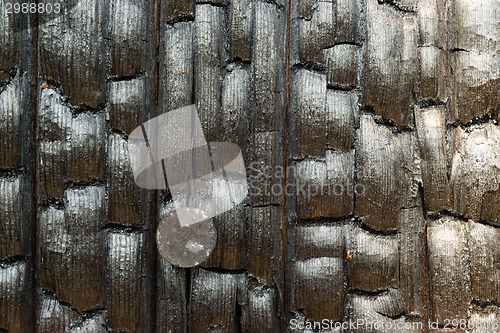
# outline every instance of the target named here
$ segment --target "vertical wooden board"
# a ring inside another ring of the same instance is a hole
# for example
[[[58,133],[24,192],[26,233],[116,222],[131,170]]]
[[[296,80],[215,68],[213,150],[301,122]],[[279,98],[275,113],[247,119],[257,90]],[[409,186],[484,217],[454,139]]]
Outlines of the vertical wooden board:
[[[36,333],[45,333],[66,332],[73,326],[77,325],[82,320],[82,316],[75,310],[66,305],[61,304],[54,296],[50,295],[42,294],[39,301],[37,318],[38,318]]]
[[[396,287],[398,282],[399,262],[399,253],[398,238],[393,236],[377,236],[359,228],[354,228],[347,241],[346,248],[349,253],[351,258],[347,260],[349,283],[351,290],[358,290],[370,292],[375,292],[385,290],[391,287]]]
[[[157,291],[156,308],[156,332],[161,333],[161,332],[184,333],[187,329],[187,307],[186,270],[175,267],[166,261],[161,257],[159,257],[159,264],[157,270],[158,287]]]
[[[275,5],[259,1],[254,3],[253,51],[252,54],[252,67],[251,65],[253,88],[252,126],[253,132],[260,132],[281,130],[281,126],[280,121],[284,113],[283,88],[284,90],[284,56],[283,52],[284,34],[285,31],[283,14],[277,10]]]
[[[327,139],[326,144],[328,148],[344,152],[348,151],[354,148],[354,127],[356,126],[357,110],[357,99],[355,94],[332,90],[328,90],[326,97],[327,127]]]
[[[251,219],[248,227],[249,231],[248,244],[248,275],[255,277],[264,284],[271,285],[273,281],[272,278],[279,264],[278,260],[279,256],[279,237],[278,239],[280,218],[279,213],[279,207],[269,205],[264,207],[253,207],[251,213]]]
[[[31,329],[30,325],[31,321],[31,294],[29,291],[31,287],[30,266],[25,262],[0,264],[0,331],[11,332],[29,332]]]
[[[434,46],[423,46],[419,48],[420,66],[420,76],[419,89],[420,97],[425,100],[429,99],[434,100],[441,100],[444,98],[445,88],[446,69],[447,61],[445,53],[442,49]]]
[[[64,184],[66,177],[66,159],[67,133],[71,125],[72,115],[70,108],[62,103],[61,96],[53,89],[48,88],[40,90],[37,114],[37,124],[38,134],[37,151],[38,159],[37,167],[39,195],[39,201],[45,202],[52,198],[62,200],[63,194]]]
[[[330,207],[326,209],[329,210],[327,217],[342,217],[352,215],[354,208],[354,198],[355,194],[354,179],[354,165],[355,161],[354,150],[344,152],[328,151],[326,153],[326,176],[328,189],[329,203]]]
[[[296,175],[295,190],[296,214],[299,219],[306,219],[318,217],[344,217],[352,214],[353,210],[354,190],[353,186],[354,168],[354,151],[342,153],[331,151],[326,151],[326,161],[305,160],[296,163],[294,167]]]
[[[269,132],[257,132],[252,134],[252,146],[251,161],[248,167],[249,171],[249,193],[252,206],[262,206],[281,203],[282,185],[282,179],[285,173],[283,163],[283,157],[280,150],[282,143],[282,139],[279,132],[271,131]]]
[[[186,17],[190,18],[194,16],[195,8],[195,0],[168,0],[161,3],[163,8],[164,15],[169,22],[179,20]]]
[[[61,15],[46,23],[39,26],[38,33],[38,39],[40,62],[40,75],[49,80],[61,84],[62,89],[73,105],[84,105],[95,109],[105,103],[105,82],[106,74],[105,43],[103,30],[105,19],[104,15],[106,8],[103,0],[91,0],[89,1],[79,1],[69,9],[70,4],[62,3],[62,10],[67,11],[65,15]],[[44,0],[43,3],[49,3],[49,0]]]
[[[98,308],[104,306],[104,287],[102,283],[104,278],[102,258],[102,253],[105,248],[102,229],[105,221],[104,209],[105,205],[104,187],[89,186],[78,189],[68,189],[64,194],[64,209],[58,209],[52,206],[42,210],[39,216],[39,239],[42,260],[41,269],[41,288],[55,292],[58,299],[69,303],[80,312]]]
[[[18,168],[26,164],[27,154],[24,142],[29,134],[25,132],[31,112],[30,113],[28,103],[29,97],[29,86],[27,74],[21,74],[18,70],[16,76],[10,80],[10,82],[0,88],[0,131],[1,135],[0,146],[0,169],[11,169]]]
[[[434,46],[436,47],[443,46],[445,41],[440,39],[443,32],[439,30],[444,30],[443,25],[447,22],[443,22],[440,18],[440,11],[444,10],[441,8],[444,3],[440,0],[421,0],[417,2],[417,13],[419,28],[420,44],[423,46]]]
[[[246,258],[246,245],[247,241],[246,236],[246,213],[244,201],[230,210],[213,218],[213,221],[217,231],[217,244],[209,258],[203,265],[206,267],[217,267],[227,269],[244,269],[247,267]]]
[[[456,129],[456,141],[450,181],[456,212],[463,216],[477,220],[487,220],[496,223],[500,222],[500,189],[499,185],[500,177],[500,129],[491,123],[473,126],[464,131],[460,127]]]
[[[32,32],[30,22],[30,17],[27,15],[16,15],[7,13],[6,7],[7,1],[2,2],[2,11],[0,15],[0,85],[9,82],[11,71],[17,68],[27,69],[32,67],[31,61],[32,57]]]
[[[295,133],[296,138],[294,142],[295,150],[295,158],[302,159],[309,157],[324,158],[327,136],[326,88],[326,76],[306,70],[299,70],[295,76],[293,84],[293,116],[292,129]]]
[[[498,92],[500,89],[500,69],[498,63],[498,54],[493,52],[477,51],[458,51],[453,53],[451,58],[454,75],[454,97],[453,102],[454,114],[457,120],[464,124],[470,121],[474,116],[483,114],[491,111],[498,110],[500,103],[500,98]]]
[[[28,237],[30,228],[29,221],[29,210],[26,210],[26,191],[27,189],[25,176],[16,176],[18,177],[8,178],[0,177],[0,238],[2,242],[0,246],[0,260],[15,256],[26,255],[30,246]]]
[[[399,287],[404,298],[405,310],[406,314],[422,318],[426,315],[425,305],[426,281],[425,275],[422,273],[426,271],[425,260],[426,253],[425,248],[424,218],[422,204],[418,196],[414,207],[402,209],[399,218],[401,227],[397,236],[399,245]]]
[[[144,117],[146,105],[145,100],[145,80],[140,78],[124,81],[113,81],[108,84],[109,92],[109,108],[110,128],[114,130],[118,130],[124,133],[129,134],[146,119]]]
[[[166,112],[190,105],[194,103],[193,91],[194,83],[193,79],[194,73],[194,23],[186,22],[180,22],[172,25],[168,25],[161,31],[160,58],[160,66],[159,73],[160,77],[159,92],[159,109],[161,113]],[[200,102],[204,103],[204,99],[200,99]]]
[[[242,331],[250,333],[273,333],[279,331],[279,324],[277,315],[277,301],[275,289],[272,287],[257,285],[250,285],[246,293],[247,303],[243,310],[243,316],[242,320],[243,326]]]
[[[330,257],[333,258],[343,258],[345,255],[345,234],[346,229],[344,225],[336,224],[335,225],[329,224],[322,225],[310,224],[311,225],[298,226],[294,228],[293,232],[294,242],[293,251],[295,260],[302,261],[312,258]]]
[[[189,320],[190,331],[200,333],[217,331],[230,333],[239,331],[241,310],[238,301],[238,281],[242,276],[238,274],[226,274],[207,271],[201,268],[193,271],[191,283],[191,290]]]
[[[223,121],[220,136],[220,141],[237,143],[241,149],[244,157],[247,157],[246,150],[247,145],[248,129],[249,103],[250,75],[248,70],[244,69],[235,69],[224,76],[222,92],[222,117]]]
[[[318,1],[312,11],[312,15],[311,19],[296,19],[298,34],[298,39],[297,44],[299,60],[304,62],[323,63],[323,49],[329,47],[333,46],[335,36],[334,32],[335,26],[335,18],[334,3],[331,1]]]
[[[152,212],[153,195],[152,191],[139,188],[135,183],[131,168],[129,156],[128,143],[124,136],[116,133],[112,133],[108,135],[107,151],[108,204],[109,202],[108,219],[111,223],[116,223],[124,225],[135,226],[143,225],[148,226],[151,224]]]
[[[351,44],[359,43],[360,37],[358,32],[360,15],[359,10],[359,2],[355,0],[338,0],[333,4],[336,4],[335,11],[335,27],[334,38],[336,44],[345,43],[353,43]]]
[[[366,4],[366,23],[367,27],[366,44],[364,59],[363,90],[363,105],[372,107],[376,113],[392,121],[399,126],[407,125],[410,120],[410,108],[412,101],[412,94],[415,90],[415,79],[418,73],[417,52],[417,31],[416,20],[412,15],[400,13],[389,7],[379,5],[376,0],[368,0]]]
[[[207,142],[217,141],[218,137],[218,131],[221,125],[221,96],[222,74],[224,59],[223,47],[224,43],[223,16],[223,8],[210,5],[211,4],[201,4],[196,6],[195,43],[196,47],[195,54],[195,97],[199,115]]]
[[[359,46],[348,44],[340,44],[323,50],[327,69],[327,84],[336,88],[347,89],[351,89],[357,87],[358,83],[357,81],[359,64]]]
[[[320,322],[324,319],[336,321],[342,320],[344,316],[344,305],[346,293],[345,291],[346,285],[344,270],[344,258],[340,258],[321,257],[319,258],[313,258],[302,261],[298,261],[293,264],[293,295],[294,309],[303,311],[308,320]]]
[[[468,247],[470,251],[470,262],[471,278],[472,296],[477,300],[484,303],[493,303],[498,304],[500,300],[500,229],[477,223],[471,221],[468,226],[467,235],[468,233]]]
[[[451,3],[452,14],[455,21],[451,28],[451,49],[462,49],[470,51],[492,51],[494,52],[498,50],[498,15],[497,17],[498,3],[494,0],[474,1],[458,0]]]
[[[253,1],[249,0],[234,0],[229,2],[229,13],[230,17],[229,28],[230,58],[232,60],[240,59],[244,61],[248,61],[251,59],[252,45],[252,13]]]
[[[108,10],[111,42],[111,75],[115,75],[121,77],[128,77],[136,75],[146,70],[146,63],[151,55],[151,47],[154,42],[151,36],[150,26],[155,21],[151,19],[153,15],[153,2],[134,0],[120,0],[118,1],[108,1],[109,6]]]
[[[442,322],[446,319],[452,320],[466,318],[469,304],[472,299],[471,290],[470,274],[468,266],[468,259],[466,227],[465,223],[446,217],[436,221],[428,221],[428,230],[427,234],[428,250],[428,258],[430,285],[430,298],[432,306],[430,310],[430,319],[434,321],[438,320]]]
[[[398,212],[408,201],[411,195],[411,177],[406,172],[413,169],[412,162],[404,153],[410,150],[409,138],[403,134],[396,135],[388,128],[382,125],[376,124],[371,116],[363,115],[360,119],[360,129],[358,133],[356,156],[356,163],[358,170],[357,186],[363,189],[363,195],[358,195],[356,199],[356,215],[361,216],[365,225],[377,230],[393,230],[398,228]]]
[[[68,180],[82,181],[101,180],[104,178],[105,163],[105,126],[105,114],[101,112],[96,114],[88,113],[81,113],[73,115],[67,131],[65,140],[66,146],[66,176]]]
[[[108,310],[109,324],[110,329],[128,332],[149,332],[153,324],[151,318],[151,307],[153,301],[150,288],[152,275],[146,262],[146,234],[138,232],[116,231],[109,229],[107,233],[107,243],[108,247],[107,258],[107,286],[106,309]]]
[[[451,208],[446,151],[446,147],[445,110],[444,106],[434,106],[426,108],[421,108],[415,105],[414,112],[421,162],[423,187],[425,206],[428,212],[432,212],[437,213],[442,210]]]

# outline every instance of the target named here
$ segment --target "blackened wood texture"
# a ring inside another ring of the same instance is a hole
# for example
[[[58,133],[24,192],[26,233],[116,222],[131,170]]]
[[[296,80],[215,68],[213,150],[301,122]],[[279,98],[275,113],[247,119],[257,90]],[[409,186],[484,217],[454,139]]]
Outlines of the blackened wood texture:
[[[400,0],[194,1],[84,0],[65,3],[63,14],[48,22],[31,16],[0,14],[0,275],[0,332],[10,332],[128,332],[290,332],[292,319],[306,328],[296,331],[317,332],[306,326],[327,319],[343,324],[363,319],[368,326],[358,327],[354,332],[427,332],[427,320],[441,320],[440,333],[445,319],[479,320],[490,324],[500,319],[499,227],[500,223],[500,139],[498,103],[498,25],[496,1]],[[207,140],[237,143],[243,152],[249,181],[249,197],[233,209],[213,219],[219,238],[212,256],[197,268],[183,269],[172,266],[157,254],[154,235],[158,223],[174,209],[169,191],[144,190],[135,185],[129,159],[128,134],[152,117],[196,103]],[[396,324],[416,324],[413,328],[397,329]],[[384,328],[369,327],[376,322]]]
[[[3,1],[0,16],[0,332],[32,332],[35,321],[33,315],[34,292],[33,287],[33,238],[33,187],[35,182],[33,178],[33,151],[32,147],[33,137],[33,72],[34,68],[33,55],[33,38],[32,21],[28,15],[14,15],[6,13]]]

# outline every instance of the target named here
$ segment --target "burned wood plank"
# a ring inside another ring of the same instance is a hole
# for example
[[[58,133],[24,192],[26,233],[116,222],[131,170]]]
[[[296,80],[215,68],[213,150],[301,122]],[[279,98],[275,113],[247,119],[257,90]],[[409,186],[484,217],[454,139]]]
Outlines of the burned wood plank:
[[[395,230],[399,227],[398,218],[399,210],[407,204],[411,196],[411,180],[412,176],[409,171],[413,169],[413,160],[405,154],[411,150],[409,136],[404,133],[397,135],[385,126],[377,124],[371,116],[363,115],[360,119],[360,128],[358,132],[357,158],[358,176],[358,186],[363,189],[363,195],[357,195],[356,215],[363,217],[363,223],[376,230]]]
[[[358,83],[359,59],[359,46],[348,44],[340,44],[326,49],[323,51],[327,69],[327,81],[328,85],[344,89],[351,89],[357,87]]]
[[[400,231],[397,236],[398,240],[399,262],[399,280],[398,284],[404,299],[405,313],[409,315],[424,318],[426,313],[425,304],[425,285],[426,281],[423,272],[426,272],[425,261],[426,254],[425,247],[426,237],[424,231],[425,220],[424,220],[422,204],[419,196],[417,196],[413,207],[402,209],[399,216],[400,224]]]
[[[351,258],[347,260],[347,265],[349,280],[349,285],[352,290],[358,290],[372,292],[385,290],[391,287],[395,287],[398,281],[399,263],[399,253],[398,238],[391,236],[377,236],[359,228],[354,228],[347,240],[346,248]]]
[[[205,4],[196,5],[195,40],[196,45],[195,56],[195,97],[199,115],[204,131],[207,142],[217,141],[219,129],[222,121],[220,112],[221,104],[222,68],[224,63],[223,44],[224,37],[223,32],[223,8]]]
[[[275,289],[272,287],[257,285],[250,285],[247,292],[246,290],[247,305],[243,308],[242,319],[242,331],[250,333],[272,333],[279,330],[279,320],[276,315],[277,311],[277,297]]]
[[[258,279],[267,285],[271,285],[273,276],[277,269],[279,253],[279,239],[277,238],[279,233],[279,208],[275,206],[266,206],[264,207],[253,207],[251,213],[251,219],[248,227],[249,231],[248,244],[248,274]]]
[[[145,119],[145,110],[146,106],[145,99],[145,80],[141,78],[127,81],[114,81],[109,83],[109,111],[110,125],[111,129],[119,130],[129,135],[135,128],[148,119]]]
[[[16,76],[8,83],[4,86],[0,88],[0,131],[2,138],[0,141],[0,169],[15,169],[27,164],[27,151],[26,142],[29,137],[26,131],[31,113],[29,110],[29,86],[27,74],[22,74],[18,70]]]
[[[32,313],[30,305],[32,301],[32,296],[30,291],[31,287],[30,265],[25,262],[16,262],[11,264],[0,264],[0,331],[13,332],[27,332],[33,329],[31,326],[32,321],[31,317]]]
[[[151,55],[151,47],[154,41],[151,37],[151,31],[153,12],[153,4],[149,2],[130,0],[109,1],[109,7],[107,11],[109,18],[111,45],[111,75],[123,77],[128,77],[136,75],[146,70],[148,65],[147,62]]]
[[[222,92],[222,116],[223,122],[220,135],[220,141],[237,143],[242,151],[244,157],[248,157],[246,153],[248,132],[248,117],[250,109],[249,106],[249,100],[251,80],[249,71],[245,69],[234,69],[224,77]]]
[[[247,267],[246,258],[246,215],[245,204],[241,203],[230,210],[213,218],[213,222],[217,231],[217,244],[209,258],[202,266],[207,267],[217,267],[227,269],[244,269]]]
[[[420,64],[420,80],[419,84],[420,86],[419,91],[421,99],[441,100],[444,98],[445,88],[445,80],[446,76],[445,73],[447,61],[444,51],[437,47],[433,46],[423,46],[419,48]]]
[[[251,162],[249,165],[249,193],[252,206],[261,206],[275,204],[279,204],[281,200],[281,183],[285,173],[283,165],[283,157],[280,150],[282,139],[279,132],[272,131],[270,132],[257,132],[252,134],[252,145]],[[271,191],[274,187],[275,191]]]
[[[354,148],[355,133],[354,129],[357,125],[358,112],[357,111],[357,97],[352,93],[347,93],[339,91],[329,90],[328,89],[326,97],[327,127],[327,133],[326,146],[331,149],[344,152],[348,151]]]
[[[496,223],[500,222],[500,189],[499,185],[500,179],[500,129],[491,123],[474,126],[464,131],[460,127],[456,129],[456,144],[452,166],[450,182],[452,187],[452,195],[454,199],[455,209],[460,215],[477,220],[487,220]]]
[[[194,70],[194,39],[195,30],[194,23],[186,22],[181,22],[170,26],[169,24],[162,32],[161,42],[160,63],[159,108],[161,113],[167,112],[173,110],[189,105],[193,104]],[[200,31],[198,26],[196,31]],[[196,74],[197,81],[199,76]]]
[[[166,2],[162,2],[163,9],[166,13],[167,21],[175,21],[184,18],[190,18],[194,16],[195,8],[195,0],[167,0]]]
[[[109,327],[114,330],[121,330],[127,332],[149,332],[153,324],[150,319],[150,312],[152,308],[151,282],[152,274],[150,270],[148,262],[145,260],[147,251],[146,244],[147,235],[145,233],[116,231],[108,230],[107,235],[107,243],[108,247],[107,258],[107,284],[106,307],[108,312],[109,322]]]
[[[62,89],[73,105],[80,105],[96,108],[105,103],[105,90],[106,68],[104,31],[105,13],[106,9],[103,0],[92,0],[88,1],[81,1],[71,5],[71,11],[67,8],[70,4],[62,3],[62,10],[67,14],[58,16],[49,22],[39,26],[38,39],[40,62],[40,75],[49,80],[61,84]]]
[[[64,154],[66,159],[66,178],[70,180],[80,181],[99,180],[104,179],[105,169],[105,114],[101,112],[96,114],[88,113],[80,113],[73,116],[66,132],[66,145]]]
[[[54,90],[49,88],[40,91],[37,114],[38,124],[38,142],[37,146],[38,158],[38,184],[40,201],[46,201],[50,198],[62,199],[66,172],[66,144],[67,132],[71,126],[72,114],[70,108],[62,103],[61,96]]]
[[[41,288],[55,292],[59,300],[69,303],[80,312],[99,308],[104,305],[104,277],[102,255],[105,248],[102,228],[105,222],[104,207],[104,187],[89,186],[79,189],[68,189],[64,194],[64,209],[59,209],[52,206],[42,210],[39,216],[39,240],[41,251]]]
[[[284,111],[283,91],[284,87],[284,53],[281,46],[284,42],[284,18],[282,13],[278,11],[274,5],[258,1],[254,3],[254,18],[253,41],[252,64],[251,68],[253,75],[252,81],[253,83],[252,128],[254,132],[260,132],[281,130],[280,116]]]
[[[296,158],[301,159],[308,157],[313,157],[324,158],[327,139],[327,123],[326,100],[326,76],[306,70],[299,70],[295,76],[293,86],[293,120],[292,124],[295,134],[295,154]]]
[[[437,106],[426,108],[422,108],[415,106],[414,113],[421,160],[423,187],[425,204],[427,211],[437,213],[441,210],[451,208],[446,151],[446,141],[445,110],[444,106]]]
[[[336,2],[332,2],[337,5],[334,7],[335,15],[335,29],[334,36],[336,44],[345,43],[359,43],[360,39],[359,33],[360,15],[359,2],[354,0],[337,0]]]
[[[466,318],[469,304],[472,299],[471,290],[470,273],[468,267],[467,258],[468,254],[466,249],[467,243],[466,225],[464,223],[451,218],[446,217],[436,221],[428,221],[427,237],[428,247],[428,255],[430,286],[430,294],[432,307],[430,310],[430,318],[434,321],[438,320],[442,322],[446,319],[452,320]]]
[[[32,44],[33,34],[29,15],[14,15],[14,13],[8,13],[5,6],[8,2],[4,1],[2,4],[2,12],[0,15],[0,85],[11,81],[11,71],[20,68],[26,70],[32,68]]]
[[[297,39],[298,57],[300,61],[306,62],[323,63],[323,49],[333,46],[335,37],[335,18],[334,3],[330,1],[318,1],[312,10],[312,17],[309,19],[297,19],[295,24],[299,25],[295,28],[298,32]]]
[[[186,270],[175,267],[166,261],[161,257],[159,257],[159,265],[157,269],[158,286],[156,304],[157,317],[156,326],[158,332],[163,332],[182,333],[186,331],[187,327],[187,309]]]
[[[189,326],[192,332],[210,332],[214,329],[227,333],[238,332],[240,323],[238,297],[238,285],[241,278],[241,274],[226,274],[207,271],[203,269],[196,269],[192,277],[191,284],[190,319]]]
[[[325,161],[306,160],[295,163],[296,179],[296,214],[299,219],[305,219],[319,217],[342,217],[350,215],[353,211],[354,189],[354,151],[342,152],[327,151]]]
[[[375,113],[393,121],[398,126],[407,125],[410,120],[410,108],[415,87],[418,67],[417,58],[417,31],[416,20],[412,15],[404,14],[389,7],[379,5],[376,0],[368,0],[366,6],[367,29],[366,42],[366,48],[364,56],[363,93],[363,104],[374,108]]]
[[[0,239],[2,239],[2,243],[0,246],[0,260],[12,257],[26,255],[29,253],[30,239],[28,238],[30,234],[29,215],[29,211],[25,209],[27,203],[30,203],[26,200],[27,193],[26,176],[17,176],[13,178],[6,178],[0,177]]]
[[[108,135],[107,168],[108,192],[108,201],[109,205],[108,216],[108,220],[114,223],[118,223],[124,225],[136,226],[141,225],[150,226],[153,214],[152,209],[153,195],[152,191],[145,190],[138,187],[135,183],[130,164],[128,145],[127,140],[120,134],[112,133]]]
[[[229,11],[230,15],[229,32],[230,56],[231,60],[239,59],[247,61],[251,59],[252,47],[252,18],[253,2],[250,0],[234,0],[229,3]]]
[[[454,88],[453,108],[456,119],[460,122],[464,124],[470,121],[474,116],[483,114],[494,110],[498,110],[500,103],[500,99],[498,95],[500,88],[500,80],[499,75],[497,54],[492,51],[457,51],[452,54],[451,60],[454,73]]]
[[[474,299],[484,303],[490,303],[498,304],[500,301],[500,267],[499,263],[500,255],[500,229],[477,223],[471,221],[468,225],[467,231],[468,237],[468,246],[470,253],[470,263],[472,295]]]
[[[66,332],[71,327],[77,324],[82,320],[82,316],[75,310],[66,305],[61,304],[56,298],[51,295],[42,294],[40,298],[40,303],[38,306],[38,315],[37,332],[40,333]]]
[[[305,260],[311,258],[331,257],[336,258],[343,258],[346,252],[345,247],[346,227],[340,224],[332,225],[313,225],[299,226],[294,229],[294,258],[297,260]]]
[[[293,300],[295,309],[303,309],[305,315],[307,319],[320,322],[324,319],[337,321],[342,319],[344,315],[345,289],[346,284],[344,272],[344,258],[321,257],[319,258],[313,258],[302,261],[298,261],[293,264],[293,272],[294,276],[293,289]]]
[[[107,332],[106,325],[106,313],[103,311],[99,311],[89,316],[84,316],[69,306],[61,303],[54,297],[51,295],[42,294],[40,304],[38,310],[39,311],[38,316],[39,320],[37,328],[37,333],[51,333],[58,332],[81,333],[92,332],[99,333],[103,333]]]

